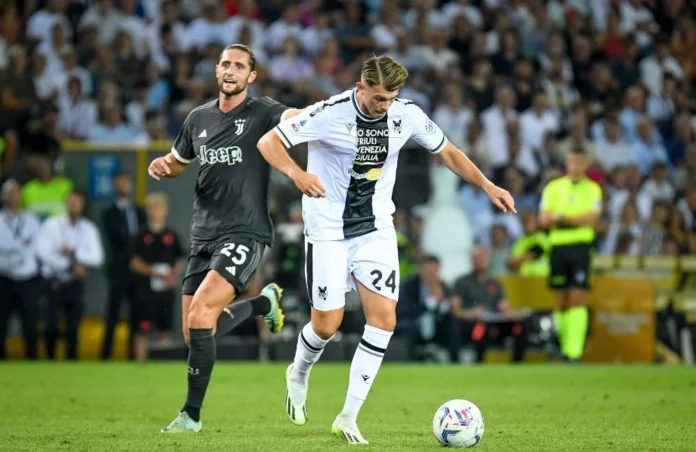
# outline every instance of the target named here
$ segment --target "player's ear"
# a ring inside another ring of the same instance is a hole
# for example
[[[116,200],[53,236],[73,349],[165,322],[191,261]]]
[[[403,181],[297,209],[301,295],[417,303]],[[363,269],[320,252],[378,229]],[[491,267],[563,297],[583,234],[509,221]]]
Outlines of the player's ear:
[[[257,76],[257,71],[251,71],[249,76],[248,79],[248,83],[253,83],[255,80]]]
[[[356,88],[360,91],[362,91],[364,89],[364,85],[360,82],[362,81],[358,81],[357,83],[356,81]]]

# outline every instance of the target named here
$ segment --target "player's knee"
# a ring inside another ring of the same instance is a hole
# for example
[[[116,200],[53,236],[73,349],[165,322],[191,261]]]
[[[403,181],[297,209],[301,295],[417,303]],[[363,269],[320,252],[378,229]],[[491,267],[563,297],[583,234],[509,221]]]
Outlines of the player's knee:
[[[368,325],[378,328],[385,331],[393,332],[395,329],[397,320],[395,312],[385,312],[373,315],[366,319]]]
[[[212,308],[205,303],[202,298],[195,298],[191,304],[188,315],[188,329],[214,328],[216,322],[217,316]]]
[[[341,324],[343,316],[343,310],[327,311],[325,312],[313,310],[311,320],[312,328],[317,335],[324,340],[327,340],[334,336]]]

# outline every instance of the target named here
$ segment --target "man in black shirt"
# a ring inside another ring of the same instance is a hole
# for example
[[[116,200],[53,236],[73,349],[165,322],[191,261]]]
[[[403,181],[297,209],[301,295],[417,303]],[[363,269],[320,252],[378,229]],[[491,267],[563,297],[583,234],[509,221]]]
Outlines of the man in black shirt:
[[[135,359],[140,362],[147,360],[148,350],[148,335],[156,328],[162,341],[167,341],[172,328],[172,309],[175,295],[174,288],[183,269],[183,253],[178,235],[165,225],[168,209],[168,201],[166,195],[154,193],[148,196],[145,202],[147,217],[147,224],[143,231],[135,238],[133,256],[130,262],[131,269],[138,275],[135,282],[135,295],[134,306],[137,332],[135,334]]]
[[[258,140],[281,121],[299,113],[269,98],[248,97],[247,85],[256,79],[255,60],[252,50],[238,43],[224,48],[216,68],[216,76],[220,91],[219,98],[194,109],[186,119],[170,153],[153,161],[149,169],[150,176],[156,179],[179,176],[193,160],[198,159],[200,164],[195,190],[194,211],[191,226],[191,251],[183,283],[182,311],[184,336],[189,346],[188,371],[188,395],[184,408],[162,433],[197,432],[201,430],[200,411],[215,360],[215,334],[223,335],[252,315],[262,315],[269,329],[275,334],[283,327],[283,314],[278,305],[283,291],[275,284],[267,285],[258,297],[230,304],[239,295],[245,291],[261,260],[265,247],[272,245],[273,229],[268,208],[268,191],[270,168],[257,149]]]

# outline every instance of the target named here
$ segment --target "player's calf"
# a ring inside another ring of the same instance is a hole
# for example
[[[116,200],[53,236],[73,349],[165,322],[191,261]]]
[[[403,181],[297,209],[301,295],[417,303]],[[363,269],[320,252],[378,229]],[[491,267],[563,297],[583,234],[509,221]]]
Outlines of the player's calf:
[[[347,397],[342,411],[339,417],[345,419],[355,421],[363,404],[367,397],[381,365],[396,324],[396,301],[389,299],[370,290],[358,282],[357,287],[362,301],[367,323],[362,337],[355,352],[351,365]]]

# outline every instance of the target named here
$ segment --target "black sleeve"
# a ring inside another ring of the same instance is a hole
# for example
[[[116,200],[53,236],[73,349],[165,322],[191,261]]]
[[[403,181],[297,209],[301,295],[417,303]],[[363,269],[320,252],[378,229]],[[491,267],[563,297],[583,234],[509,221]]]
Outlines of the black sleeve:
[[[267,130],[271,130],[280,123],[282,114],[290,108],[269,97],[264,97],[261,99],[263,102],[266,110],[266,114],[268,118]]]
[[[146,244],[145,246],[144,233],[140,232],[134,239],[134,244],[133,251],[134,249],[133,257],[137,256],[144,260]]]
[[[189,114],[184,123],[181,130],[176,138],[172,148],[172,152],[179,162],[187,164],[193,161],[196,157],[192,141],[193,131],[192,132],[193,122],[193,112]]]
[[[469,295],[469,286],[467,277],[460,277],[455,283],[453,291],[455,295],[459,297],[461,301],[461,306],[466,309],[471,308],[474,304]]]

